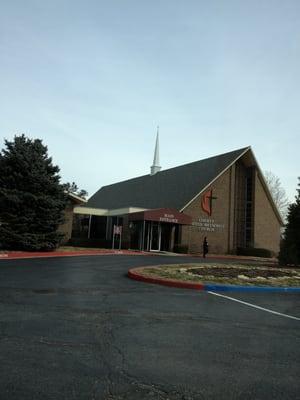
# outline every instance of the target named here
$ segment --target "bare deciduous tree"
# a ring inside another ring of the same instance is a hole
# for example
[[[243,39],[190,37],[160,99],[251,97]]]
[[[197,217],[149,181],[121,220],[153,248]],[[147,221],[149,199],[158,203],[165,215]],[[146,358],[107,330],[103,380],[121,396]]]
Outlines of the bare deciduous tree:
[[[71,193],[75,194],[80,197],[84,199],[88,196],[88,192],[87,191],[82,189],[80,190],[76,184],[74,183],[76,182],[69,183],[69,182],[63,185],[65,190],[69,193]]]
[[[274,201],[282,216],[284,220],[286,219],[287,211],[289,203],[289,201],[287,197],[285,189],[283,188],[280,180],[275,174],[270,171],[265,171],[264,176]]]

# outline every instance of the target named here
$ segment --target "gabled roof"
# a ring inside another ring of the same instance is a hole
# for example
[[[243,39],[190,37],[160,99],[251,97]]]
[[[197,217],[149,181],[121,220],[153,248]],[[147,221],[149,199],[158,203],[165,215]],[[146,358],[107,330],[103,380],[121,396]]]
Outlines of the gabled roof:
[[[146,175],[103,187],[99,190],[88,200],[87,207],[98,208],[106,208],[111,209],[127,207],[139,207],[147,209],[164,208],[173,208],[181,210],[196,196],[237,160],[251,148],[248,147],[205,159],[162,171],[154,175]]]

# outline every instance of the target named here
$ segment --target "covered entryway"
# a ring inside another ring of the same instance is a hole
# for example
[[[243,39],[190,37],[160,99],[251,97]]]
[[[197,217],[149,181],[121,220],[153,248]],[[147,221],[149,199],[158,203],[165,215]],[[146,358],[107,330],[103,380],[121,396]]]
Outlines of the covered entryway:
[[[134,213],[129,215],[130,241],[130,248],[149,251],[173,251],[176,237],[179,237],[178,233],[181,225],[190,225],[192,221],[191,217],[176,210],[167,208],[161,208]]]

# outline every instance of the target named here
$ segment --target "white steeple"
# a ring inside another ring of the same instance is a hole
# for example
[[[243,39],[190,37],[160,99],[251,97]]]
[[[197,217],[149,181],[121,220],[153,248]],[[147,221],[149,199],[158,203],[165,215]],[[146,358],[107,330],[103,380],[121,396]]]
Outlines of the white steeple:
[[[155,148],[153,164],[151,167],[151,175],[154,175],[161,170],[161,166],[159,164],[159,127],[157,127],[157,132]]]

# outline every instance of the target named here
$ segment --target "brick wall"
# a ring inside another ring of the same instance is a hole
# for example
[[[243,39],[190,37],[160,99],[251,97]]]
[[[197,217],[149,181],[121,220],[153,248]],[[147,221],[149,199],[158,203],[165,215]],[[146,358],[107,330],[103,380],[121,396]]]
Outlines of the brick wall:
[[[65,214],[64,216],[65,220],[63,224],[59,226],[58,230],[59,232],[64,234],[64,238],[62,242],[62,244],[66,243],[71,237],[72,231],[73,215],[73,211],[74,205],[72,202],[68,202],[68,203],[65,210]]]
[[[218,197],[213,202],[212,215],[210,216],[201,209],[201,202],[202,194],[197,197],[183,212],[193,217],[194,226],[184,226],[182,229],[181,243],[188,245],[190,253],[202,252],[202,245],[205,235],[208,241],[210,253],[222,254],[227,253],[230,249],[233,238],[232,233],[233,216],[231,209],[234,200],[232,194],[233,189],[232,184],[234,171],[234,167],[232,167],[216,180],[207,190],[212,189],[214,197]],[[206,223],[210,226],[202,226]],[[208,220],[208,222],[202,222],[204,220]],[[214,228],[213,224],[217,225]]]
[[[231,167],[212,184],[207,190],[212,189],[214,197],[218,197],[213,202],[213,211],[210,218],[201,208],[201,200],[203,193],[196,198],[183,212],[192,216],[194,225],[182,227],[181,243],[189,246],[188,247],[190,253],[202,253],[202,241],[206,235],[209,245],[209,252],[219,254],[234,253],[237,247],[245,247],[245,185],[244,185],[246,170],[242,161]],[[278,254],[280,237],[280,224],[258,176],[256,171],[254,171],[254,190],[253,199],[254,203],[253,216],[253,246],[268,249]],[[197,226],[199,221],[208,220],[210,224],[208,227],[203,226]],[[211,223],[222,226],[210,230]]]
[[[256,172],[255,183],[256,188],[255,197],[255,210],[254,233],[254,247],[265,248],[270,250],[277,254],[279,250],[280,236],[280,224],[277,218],[270,202],[265,191],[260,179]]]

